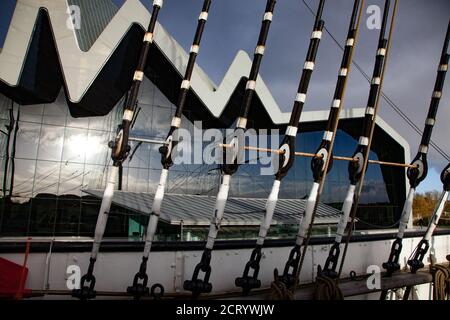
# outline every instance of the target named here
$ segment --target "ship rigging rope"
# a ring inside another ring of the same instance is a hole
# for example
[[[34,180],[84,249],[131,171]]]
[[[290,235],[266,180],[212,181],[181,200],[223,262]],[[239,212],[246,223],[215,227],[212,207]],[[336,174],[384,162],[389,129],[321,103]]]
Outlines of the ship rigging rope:
[[[413,120],[407,116],[407,114],[402,111],[401,108],[396,105],[389,96],[382,91],[381,90],[381,94],[385,102],[414,130],[419,136],[423,136],[423,131],[415,124]],[[431,139],[430,144],[433,148],[438,153],[445,159],[450,162],[450,155],[443,150],[438,144]],[[368,82],[372,81],[369,76],[360,65],[359,65],[357,61],[353,60],[352,63]],[[326,26],[324,29],[328,35],[332,38],[333,42],[343,51],[344,49],[336,38]],[[314,11],[305,0],[302,0],[303,3],[307,8],[310,13],[314,15]]]
[[[391,18],[386,51],[385,60],[383,66],[382,74],[380,82],[380,86],[377,99],[376,100],[376,105],[375,112],[373,116],[376,122],[376,118],[378,111],[378,106],[380,102],[380,95],[382,91],[382,86],[384,81],[385,69],[388,63],[390,49],[392,41],[392,36],[396,17],[398,0],[395,0],[394,6]],[[351,220],[350,224],[353,226],[355,222],[356,215],[356,211],[359,205],[360,196],[363,188],[365,175],[368,163],[368,155],[371,148],[371,145],[374,133],[375,125],[373,125],[369,136],[369,142],[367,148],[367,154],[364,158],[365,160],[362,167],[362,172],[358,188],[353,205],[352,211],[350,216]],[[339,268],[338,275],[336,281],[338,281],[341,275],[344,264],[346,257],[351,236],[353,232],[353,228],[349,228],[346,239],[343,253]]]
[[[320,197],[323,188],[330,163],[330,156],[327,161],[325,161],[323,169],[323,175],[321,179],[320,179],[318,196],[317,194],[316,198],[314,208],[310,223],[307,231],[306,238],[303,243],[303,251],[301,254],[294,277],[292,291],[295,292],[299,283],[300,274],[302,269],[303,264],[306,256],[307,249],[310,239],[312,235],[312,228],[313,226],[318,204],[320,201]],[[363,2],[360,9],[357,17],[356,28],[356,32],[354,36],[355,42],[358,37],[360,21],[362,16],[362,10]],[[333,136],[334,138],[337,131],[338,122],[335,122],[333,129]],[[341,99],[345,96],[347,86],[345,84],[342,90]],[[329,149],[331,153],[334,146],[335,141],[333,137]],[[353,59],[354,52],[352,49],[349,60],[351,62]],[[350,69],[351,63],[348,66]]]

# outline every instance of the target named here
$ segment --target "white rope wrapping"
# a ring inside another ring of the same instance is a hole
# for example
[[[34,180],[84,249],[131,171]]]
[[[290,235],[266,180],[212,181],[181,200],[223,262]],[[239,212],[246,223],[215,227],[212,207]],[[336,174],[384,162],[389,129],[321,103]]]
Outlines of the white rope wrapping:
[[[294,137],[297,135],[298,127],[296,126],[288,126],[286,130],[286,135]]]
[[[341,68],[339,71],[339,76],[347,76],[348,72],[348,69],[346,68]]]
[[[211,221],[206,247],[208,249],[212,249],[220,227],[224,212],[224,211],[228,197],[231,175],[224,175],[217,195],[215,207],[214,215]]]
[[[154,0],[153,2],[153,6],[157,6],[161,8],[162,8],[163,4],[163,0]]]
[[[365,114],[374,115],[375,113],[375,108],[373,107],[367,106],[365,113]]]
[[[424,145],[420,145],[419,150],[420,153],[427,154],[428,152],[428,147]]]
[[[310,61],[306,61],[304,64],[304,69],[309,70],[314,70],[314,62]]]
[[[432,97],[435,98],[440,99],[442,96],[442,92],[440,91],[434,91]]]
[[[266,205],[266,211],[261,223],[258,237],[257,241],[257,245],[263,245],[265,239],[270,228],[271,223],[273,216],[274,211],[278,200],[278,196],[281,182],[279,180],[275,180],[270,194],[267,200]]]
[[[265,46],[259,45],[261,46],[257,46],[255,50],[255,54],[264,55],[265,50]]]
[[[248,80],[246,84],[246,90],[255,90],[256,86],[256,81],[252,80]]]
[[[152,43],[153,41],[153,33],[149,32],[147,32],[144,37],[144,40],[142,41]]]
[[[319,183],[315,182],[314,182],[312,187],[306,204],[305,213],[301,221],[301,222],[296,239],[296,245],[302,245],[303,241],[306,237],[312,218],[312,216],[314,209],[318,193],[319,185]]]
[[[322,31],[313,31],[311,37],[311,39],[321,39],[322,35]]]
[[[188,80],[183,80],[181,84],[181,89],[189,89],[190,87],[190,81]]]
[[[124,112],[123,116],[123,120],[130,121],[132,121],[134,115],[134,111],[126,109]]]
[[[332,103],[332,108],[339,108],[341,103],[341,100],[339,99],[334,99]]]
[[[385,56],[386,54],[386,49],[384,48],[379,48],[377,52],[377,55],[380,56]]]
[[[207,21],[208,17],[208,12],[201,12],[199,16],[199,19],[197,20],[203,20]]]
[[[333,136],[333,132],[329,131],[325,131],[323,136],[323,140],[330,141],[332,140]]]
[[[359,140],[359,145],[366,146],[368,146],[369,142],[369,138],[367,137],[365,137],[361,136]]]
[[[174,127],[179,128],[181,124],[181,118],[177,117],[173,117],[171,122],[171,126]]]
[[[443,191],[436,207],[430,220],[426,233],[424,237],[425,240],[431,240],[432,235],[437,226],[442,213],[443,213],[448,197],[449,193],[448,191]]]
[[[119,168],[113,165],[110,170],[110,174],[108,180],[105,190],[103,194],[102,201],[96,225],[93,245],[91,253],[91,258],[97,259],[97,256],[104,233],[112,201],[114,193],[116,181],[117,179]]]
[[[297,93],[295,99],[295,101],[303,103],[305,103],[306,99],[306,94],[302,93]]]
[[[398,238],[402,239],[407,226],[409,219],[410,214],[411,216],[414,196],[415,194],[415,188],[410,188],[408,195],[403,208],[399,225],[399,228],[397,236]]]
[[[133,78],[133,80],[142,81],[144,76],[144,72],[140,71],[135,71]]]
[[[263,20],[272,21],[273,17],[273,14],[270,12],[266,12],[264,15]]]
[[[381,78],[379,77],[374,77],[371,82],[372,86],[373,84],[380,85],[381,81]]]
[[[245,129],[247,125],[247,118],[239,117],[237,121],[237,126],[238,128],[242,128]]]
[[[199,48],[199,45],[192,45],[190,48],[190,53],[194,53],[198,54],[200,46]]]
[[[431,118],[427,118],[426,123],[426,125],[429,125],[434,126],[435,122],[435,119]]]
[[[152,211],[148,225],[146,236],[144,249],[143,253],[143,257],[148,258],[151,250],[151,246],[156,232],[158,220],[161,212],[161,208],[164,196],[166,183],[167,183],[168,171],[167,169],[163,169],[161,172],[159,184],[155,193],[154,200],[152,206]]]
[[[438,71],[447,71],[448,69],[448,64],[441,64],[438,69]]]
[[[341,243],[347,224],[349,220],[351,210],[353,203],[353,198],[355,193],[356,185],[350,184],[343,205],[341,212],[341,216],[338,225],[336,233],[335,241],[338,243]]]

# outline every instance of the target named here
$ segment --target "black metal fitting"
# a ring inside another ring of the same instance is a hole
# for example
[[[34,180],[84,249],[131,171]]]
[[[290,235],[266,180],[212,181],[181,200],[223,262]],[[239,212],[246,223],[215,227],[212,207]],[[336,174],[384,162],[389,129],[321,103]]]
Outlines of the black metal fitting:
[[[164,295],[165,290],[163,286],[161,284],[157,283],[153,285],[152,286],[150,289],[150,296],[151,296],[156,300],[160,300]],[[155,291],[158,289],[159,289],[159,292]]]
[[[409,168],[407,170],[407,175],[411,188],[415,188],[426,178],[428,171],[427,157],[426,154],[422,153],[418,153],[411,163],[412,165],[416,164],[421,163],[421,167],[417,167]]]
[[[191,280],[184,281],[183,288],[188,291],[192,292],[193,298],[197,298],[200,294],[205,293],[210,293],[212,290],[212,285],[209,281],[211,270],[210,262],[211,260],[211,249],[205,249],[202,255],[201,261],[196,265],[193,275]],[[204,279],[198,279],[199,273],[200,271],[204,272]]]
[[[125,133],[125,130],[123,130],[123,126],[119,125],[117,133],[117,135],[114,140],[109,142],[108,145],[112,150],[111,153],[111,157],[115,165],[120,165],[125,161],[128,156],[129,152],[131,151],[131,147],[128,143],[128,134]]]
[[[311,167],[313,174],[314,181],[319,181],[323,174],[324,159],[321,157],[316,156],[312,158],[311,163]]]
[[[402,239],[398,238],[396,238],[392,245],[391,250],[388,261],[382,264],[382,266],[387,272],[387,276],[391,276],[396,271],[400,270],[400,266],[398,262],[399,261],[399,257],[402,249]]]
[[[359,145],[353,155],[353,158],[358,159],[358,161],[349,161],[348,167],[349,179],[351,183],[351,184],[356,185],[360,180],[363,172],[363,168],[362,168],[364,160],[364,155],[365,155],[367,151],[365,146],[361,146]],[[367,171],[367,166],[366,169]]]
[[[418,245],[415,253],[413,258],[409,260],[407,262],[411,269],[411,273],[416,273],[416,271],[424,267],[423,259],[428,251],[429,247],[429,243],[426,239],[422,239]]]
[[[133,281],[133,284],[127,288],[127,293],[133,296],[135,300],[139,300],[141,297],[149,295],[150,291],[148,287],[147,286],[148,280],[148,276],[146,273],[146,269],[148,258],[143,256],[139,271],[135,274]]]
[[[292,166],[295,160],[294,151],[295,153],[295,137],[286,135],[285,136],[283,140],[280,145],[280,149],[283,148],[284,144],[288,146],[289,154],[282,153],[278,155],[278,169],[276,175],[275,173],[275,177],[278,181],[285,177]],[[286,156],[288,156],[288,160],[285,166],[284,164],[286,160]]]
[[[279,279],[285,284],[287,288],[291,288],[294,284],[295,278],[295,276],[297,272],[300,259],[301,255],[301,248],[299,245],[295,245],[292,249],[289,255],[288,261],[286,263],[284,269],[283,274]]]
[[[178,128],[174,127],[171,127],[167,136],[166,141],[168,141],[170,137],[171,139],[171,144],[165,144],[160,147],[159,148],[159,152],[161,155],[161,162],[162,166],[164,169],[168,169],[173,166],[172,152],[176,146],[178,142],[178,139],[173,139],[175,131]]]
[[[445,191],[450,191],[450,162],[445,169],[442,172],[440,177],[443,184],[443,187]]]
[[[336,279],[338,278],[338,274],[336,271],[336,269],[340,253],[340,244],[336,242],[335,242],[330,249],[330,250],[329,254],[327,258],[323,270],[319,265],[318,272],[318,276],[325,276],[332,279]]]
[[[235,278],[235,286],[243,288],[243,295],[247,296],[252,289],[256,289],[261,287],[261,282],[258,278],[260,267],[260,262],[262,255],[261,250],[261,246],[257,246],[252,251],[250,259],[246,264],[242,277]],[[249,277],[249,273],[252,268],[254,273]]]
[[[224,144],[228,144],[234,140],[237,140],[237,150],[231,150],[236,147],[226,148],[223,149],[223,163],[221,166],[221,170],[224,174],[228,175],[232,175],[237,172],[239,165],[241,162],[243,157],[245,140],[244,138],[245,130],[241,128],[236,128],[234,132],[233,136],[229,141],[225,136],[224,140]],[[232,158],[230,157],[229,152],[236,152],[236,156]]]
[[[127,293],[132,296],[133,296],[135,300],[139,300],[141,298],[149,295],[155,298],[155,299],[159,299],[163,296],[164,292],[164,287],[160,284],[155,284],[149,289],[147,285],[148,283],[148,276],[146,272],[147,266],[148,257],[143,257],[139,270],[134,277],[133,284],[127,288]],[[155,292],[157,288],[159,288],[159,292]]]
[[[93,274],[94,265],[96,261],[96,259],[90,258],[90,261],[87,273],[81,277],[80,282],[80,288],[78,289],[74,289],[72,292],[72,296],[81,300],[85,300],[94,299],[96,296],[95,286],[96,280],[95,276]],[[88,285],[85,285],[87,281]]]
[[[326,159],[322,156],[321,155],[321,151],[326,149],[327,155],[325,155],[329,158],[328,162],[327,173],[326,171],[327,175],[331,169],[333,165],[333,156],[332,152],[329,152],[330,146],[330,142],[328,141],[323,140],[320,145],[316,152],[316,156],[313,157],[311,161],[311,168],[313,175],[314,181],[317,182],[321,180],[324,174],[324,169]]]

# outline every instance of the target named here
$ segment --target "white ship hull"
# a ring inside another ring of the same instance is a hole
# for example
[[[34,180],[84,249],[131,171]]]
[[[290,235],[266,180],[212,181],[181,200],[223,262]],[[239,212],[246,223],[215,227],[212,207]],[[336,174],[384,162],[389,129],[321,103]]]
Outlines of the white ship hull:
[[[70,266],[80,266],[82,275],[86,271],[90,252],[84,249],[70,249],[62,253],[60,248],[52,252],[33,252],[29,254],[27,265],[29,272],[25,287],[39,293],[43,290],[58,291],[68,291],[70,287]],[[183,282],[191,277],[194,268],[201,256],[201,250],[176,250],[172,249],[166,250],[158,250],[151,252],[149,263],[149,284],[162,283],[167,294],[188,293],[183,291]],[[131,282],[141,260],[141,252],[135,249],[131,252],[122,251],[100,252],[95,271],[97,292],[124,293]],[[380,266],[387,259],[392,242],[391,237],[372,233],[365,236],[360,236],[357,241],[351,242],[342,275],[347,278],[351,270],[359,275],[368,273],[368,266]],[[235,244],[235,249],[218,249],[213,252],[211,264],[212,270],[210,281],[213,285],[213,294],[239,291],[234,284],[234,279],[242,274],[243,268],[251,253],[250,245],[242,248]],[[263,287],[269,287],[272,280],[274,267],[282,270],[291,247],[287,246],[278,247],[269,243],[264,252],[261,262],[260,279]],[[323,265],[331,244],[313,244],[308,250],[301,275],[301,284],[311,283],[315,279],[318,265]],[[446,257],[450,252],[450,235],[444,233],[433,238],[431,250],[438,264],[446,261]],[[406,237],[403,242],[403,250],[400,260],[402,268],[421,238],[415,233],[413,237]],[[24,258],[24,252],[1,252],[0,257],[22,265]],[[430,299],[430,284],[417,286],[417,299]],[[378,293],[352,297],[360,299],[379,299]],[[54,248],[65,242],[75,246],[73,241],[54,239]],[[67,298],[71,296],[44,295],[42,299]],[[80,240],[84,248],[89,248],[90,240]],[[18,240],[8,239],[1,239],[3,244]],[[32,247],[38,242],[42,243],[45,241],[36,239],[32,240]],[[112,242],[109,242],[107,251],[111,251]],[[426,266],[430,261],[424,261]]]

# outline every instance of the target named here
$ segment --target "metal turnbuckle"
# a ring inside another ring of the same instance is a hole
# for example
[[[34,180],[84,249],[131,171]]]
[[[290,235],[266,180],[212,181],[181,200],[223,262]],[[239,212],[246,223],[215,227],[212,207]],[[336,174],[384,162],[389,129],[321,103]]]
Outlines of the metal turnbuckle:
[[[388,261],[382,264],[382,266],[387,272],[387,276],[391,276],[394,272],[400,270],[400,266],[398,262],[402,247],[402,239],[398,238],[394,241],[394,242],[390,253]]]
[[[146,266],[148,258],[144,257],[143,256],[139,271],[135,274],[133,281],[133,284],[127,288],[127,293],[133,296],[135,300],[139,300],[141,297],[149,295],[150,291],[148,287],[147,286],[148,280],[148,276],[146,273]]]
[[[261,282],[258,278],[260,267],[260,262],[262,255],[260,245],[259,247],[254,248],[251,255],[250,260],[246,264],[242,277],[235,278],[235,286],[243,288],[243,295],[248,295],[252,289],[256,289],[261,287]],[[254,273],[249,277],[249,273],[252,268]]]
[[[80,282],[80,288],[78,289],[74,289],[72,292],[72,296],[81,300],[86,300],[93,299],[96,297],[96,293],[95,288],[96,279],[93,273],[94,266],[96,259],[90,258],[90,261],[87,273],[81,277]],[[90,285],[86,285],[86,281],[88,284]]]
[[[422,239],[418,245],[416,253],[412,259],[408,260],[408,264],[411,268],[411,272],[414,273],[418,270],[424,267],[423,259],[428,251],[429,247],[429,243],[426,239]]]
[[[335,242],[330,249],[330,252],[327,258],[323,270],[319,265],[318,272],[318,276],[325,276],[329,278],[334,279],[338,278],[338,274],[336,271],[337,264],[340,252],[340,244]]]
[[[212,290],[212,285],[209,281],[211,270],[210,262],[211,260],[211,249],[205,249],[202,255],[201,261],[196,265],[193,275],[191,280],[184,281],[183,288],[188,291],[192,292],[193,298],[197,298],[200,294],[205,293],[210,293]],[[204,280],[198,279],[199,273],[200,271],[204,272]]]
[[[148,276],[146,272],[148,257],[143,257],[139,270],[134,277],[133,284],[127,288],[127,293],[133,296],[136,301],[143,297],[147,296],[151,296],[155,299],[161,299],[164,293],[164,287],[160,284],[155,284],[149,289],[147,285],[148,283]],[[155,291],[159,288],[159,292]]]
[[[284,269],[283,274],[280,278],[281,281],[285,284],[287,288],[291,288],[294,284],[295,278],[297,271],[301,254],[300,246],[299,245],[295,245],[293,249],[291,250],[288,261],[286,263]]]

